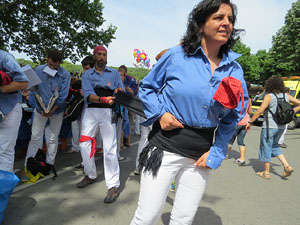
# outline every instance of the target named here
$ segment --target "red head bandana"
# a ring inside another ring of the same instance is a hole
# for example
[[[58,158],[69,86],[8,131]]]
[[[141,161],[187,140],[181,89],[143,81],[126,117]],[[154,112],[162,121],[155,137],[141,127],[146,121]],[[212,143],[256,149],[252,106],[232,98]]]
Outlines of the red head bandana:
[[[99,51],[105,51],[103,52],[107,53],[107,50],[104,46],[100,45],[98,47],[97,45],[94,49],[93,53],[94,55]]]
[[[244,97],[243,90],[241,85],[241,81],[235,78],[231,77],[227,77],[223,79],[222,80],[213,98],[213,99],[217,101],[225,107],[228,108],[233,109],[237,107],[241,97],[242,99],[242,104],[241,113],[244,106]]]

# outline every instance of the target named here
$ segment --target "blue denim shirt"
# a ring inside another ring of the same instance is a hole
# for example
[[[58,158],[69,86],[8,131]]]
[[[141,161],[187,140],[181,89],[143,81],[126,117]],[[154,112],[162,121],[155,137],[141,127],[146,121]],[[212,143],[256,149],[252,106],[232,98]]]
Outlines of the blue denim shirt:
[[[92,68],[84,72],[82,76],[82,90],[84,94],[84,98],[85,102],[89,104],[88,97],[90,95],[97,95],[94,90],[94,88],[99,87],[114,90],[117,88],[121,88],[124,89],[124,86],[122,82],[120,73],[116,70],[108,67],[107,66],[101,74],[99,74],[95,69],[95,67]]]
[[[47,65],[46,64],[38,66],[34,69],[37,75],[38,75],[42,82],[38,85],[37,92],[41,97],[46,108],[48,104],[51,97],[54,93],[55,90],[57,90],[59,94],[59,96],[54,104],[59,107],[58,108],[54,113],[56,114],[61,112],[65,110],[66,104],[66,99],[68,95],[69,91],[71,77],[68,71],[63,68],[59,65],[57,72],[54,76],[52,76],[47,73],[43,72],[43,71]],[[41,113],[42,109],[41,106],[37,103],[36,104],[36,110]]]
[[[11,77],[13,81],[18,82],[28,81],[27,76],[23,73],[21,68],[18,63],[12,55],[4,51],[0,50],[0,70],[4,71],[5,72]],[[5,115],[9,113],[15,106],[17,103],[21,103],[22,101],[21,92],[19,91],[16,93],[0,93],[0,111]]]
[[[166,112],[173,114],[180,122],[191,127],[218,127],[215,133],[215,141],[212,146],[206,162],[208,167],[215,169],[219,167],[227,152],[227,144],[233,133],[237,122],[245,115],[246,107],[243,108],[243,113],[241,114],[242,103],[240,101],[237,108],[232,110],[224,108],[221,104],[212,99],[222,79],[229,76],[239,79],[241,81],[244,94],[245,106],[247,106],[249,99],[245,81],[243,77],[243,71],[240,65],[235,61],[240,55],[231,51],[223,55],[221,62],[212,76],[210,63],[200,46],[192,56],[187,56],[180,45],[168,50],[157,63],[148,75],[140,82],[139,95],[143,103],[144,111],[148,119],[142,125],[149,126]]]

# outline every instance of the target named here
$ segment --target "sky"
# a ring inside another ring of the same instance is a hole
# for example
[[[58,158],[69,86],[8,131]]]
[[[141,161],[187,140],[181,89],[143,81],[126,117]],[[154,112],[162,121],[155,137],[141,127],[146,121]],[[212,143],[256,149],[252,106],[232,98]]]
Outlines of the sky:
[[[129,0],[124,1],[116,0],[102,0],[104,7],[103,16],[106,21],[101,28],[107,28],[108,24],[112,24],[118,28],[115,34],[116,39],[112,40],[108,47],[108,65],[117,67],[123,64],[129,67],[133,67],[134,59],[133,55],[134,49],[142,49],[147,53],[151,65],[155,64],[155,56],[162,50],[177,45],[184,34],[186,29],[188,15],[200,0],[153,0],[149,1]],[[262,49],[269,50],[272,45],[272,37],[284,24],[284,18],[287,12],[296,0],[231,0],[237,7],[237,21],[235,27],[245,29],[246,33],[241,38],[242,42],[251,48],[253,54]],[[12,52],[15,57],[29,59],[26,55]]]

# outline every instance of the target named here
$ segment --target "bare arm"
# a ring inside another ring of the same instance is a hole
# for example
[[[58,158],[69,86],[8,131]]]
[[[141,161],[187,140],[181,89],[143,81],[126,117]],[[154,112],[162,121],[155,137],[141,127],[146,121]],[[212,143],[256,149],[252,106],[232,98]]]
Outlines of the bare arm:
[[[289,100],[292,104],[293,103],[295,107],[294,106],[294,111],[295,113],[299,111],[300,109],[300,100],[297,99],[288,94]]]
[[[106,103],[110,105],[111,105],[115,102],[112,100],[116,98],[112,96],[110,96],[104,97],[106,102],[101,101],[102,97],[101,99],[99,96],[91,94],[92,95],[89,95],[88,99],[90,102],[97,103]]]
[[[20,81],[16,82],[18,81],[14,81],[9,84],[1,86],[0,87],[2,89],[2,93],[8,93],[17,91],[22,89],[26,89],[28,85],[28,82],[26,81],[21,81],[23,82]]]
[[[268,94],[264,97],[264,99],[259,109],[255,112],[250,121],[250,123],[254,122],[260,115],[261,114],[266,110],[268,106],[271,101],[271,96],[272,95]]]

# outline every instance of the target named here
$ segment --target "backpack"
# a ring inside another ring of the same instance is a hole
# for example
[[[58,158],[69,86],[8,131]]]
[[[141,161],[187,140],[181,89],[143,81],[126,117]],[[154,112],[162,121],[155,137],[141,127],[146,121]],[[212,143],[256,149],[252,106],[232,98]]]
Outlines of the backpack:
[[[79,93],[75,95],[74,95],[70,102],[67,105],[66,113],[64,117],[66,119],[67,119],[72,122],[73,121],[75,121],[79,116],[80,118],[84,105],[84,100],[83,96]]]
[[[54,174],[53,181],[57,176],[56,171],[53,165],[46,163],[46,157],[44,153],[40,148],[34,157],[32,157],[28,158],[26,166],[29,171],[35,176],[39,173],[41,173],[46,176],[47,174],[48,176],[51,170],[52,170]]]
[[[71,100],[68,103],[67,101],[67,105],[66,112],[64,118],[67,119],[72,122],[76,120],[79,116],[80,118],[84,105],[84,99],[82,95],[81,95],[79,91],[81,88],[81,80],[76,80],[72,85],[70,89],[70,92],[72,96]]]
[[[283,92],[283,97],[278,97],[276,96],[278,95],[274,94],[277,100],[277,105],[276,112],[274,113],[270,111],[272,110],[267,110],[271,113],[274,120],[277,124],[279,124],[284,125],[289,123],[293,120],[294,112],[294,111],[290,103],[285,100],[285,95]]]

